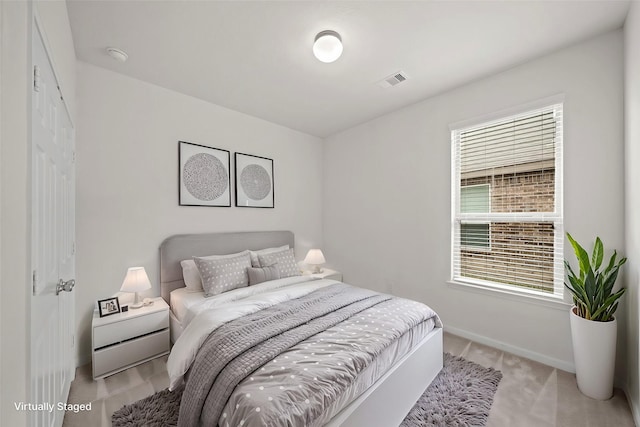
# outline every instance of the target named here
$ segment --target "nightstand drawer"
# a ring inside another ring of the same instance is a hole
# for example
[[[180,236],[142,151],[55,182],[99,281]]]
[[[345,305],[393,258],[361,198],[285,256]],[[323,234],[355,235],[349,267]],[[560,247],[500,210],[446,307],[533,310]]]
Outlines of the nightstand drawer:
[[[94,352],[93,359],[93,375],[95,379],[113,371],[118,371],[142,361],[169,352],[169,329],[164,330],[130,341],[108,347]]]
[[[163,311],[126,319],[126,321],[120,321],[100,326],[95,327],[93,333],[93,348],[96,349],[133,338],[147,333],[164,329],[169,327],[169,313],[167,309]]]

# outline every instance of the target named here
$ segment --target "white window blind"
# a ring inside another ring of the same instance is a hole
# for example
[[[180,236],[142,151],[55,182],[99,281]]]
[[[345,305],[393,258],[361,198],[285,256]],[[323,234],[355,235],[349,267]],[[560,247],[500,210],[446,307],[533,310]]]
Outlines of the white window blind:
[[[562,103],[548,107],[452,131],[452,156],[453,170],[452,193],[452,279],[485,286],[512,287],[562,296],[563,284],[562,146]]]

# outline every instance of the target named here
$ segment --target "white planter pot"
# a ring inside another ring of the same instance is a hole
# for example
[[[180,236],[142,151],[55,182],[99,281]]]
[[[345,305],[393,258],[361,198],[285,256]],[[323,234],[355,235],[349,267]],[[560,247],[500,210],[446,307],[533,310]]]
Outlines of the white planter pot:
[[[611,398],[613,394],[613,385],[615,366],[617,323],[615,319],[608,322],[591,321],[578,316],[574,313],[575,307],[571,309],[570,320],[577,381],[578,387],[583,394],[594,399],[603,400]]]

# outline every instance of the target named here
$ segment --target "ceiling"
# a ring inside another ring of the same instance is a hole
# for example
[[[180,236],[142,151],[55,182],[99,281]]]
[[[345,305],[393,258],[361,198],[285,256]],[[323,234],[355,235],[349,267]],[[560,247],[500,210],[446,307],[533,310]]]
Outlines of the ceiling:
[[[629,6],[628,1],[366,1],[151,1],[67,1],[77,57],[83,61],[316,136],[324,137],[439,93],[598,34],[621,27]],[[335,63],[321,63],[311,54],[315,34],[328,28],[342,34],[344,53]],[[400,85],[384,89],[375,84],[400,69],[410,77]],[[104,53],[107,46],[119,47],[130,55],[126,63],[117,62]]]

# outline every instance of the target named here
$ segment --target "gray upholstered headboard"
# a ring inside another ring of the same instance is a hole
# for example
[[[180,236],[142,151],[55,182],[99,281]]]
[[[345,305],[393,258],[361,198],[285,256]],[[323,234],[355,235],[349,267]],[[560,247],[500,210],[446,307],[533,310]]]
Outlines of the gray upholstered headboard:
[[[185,286],[183,279],[180,261],[196,256],[222,255],[240,252],[244,250],[255,250],[286,245],[294,246],[294,234],[290,231],[263,231],[259,232],[235,232],[175,235],[164,240],[160,247],[160,273],[161,295],[169,304],[170,292],[174,290]]]

